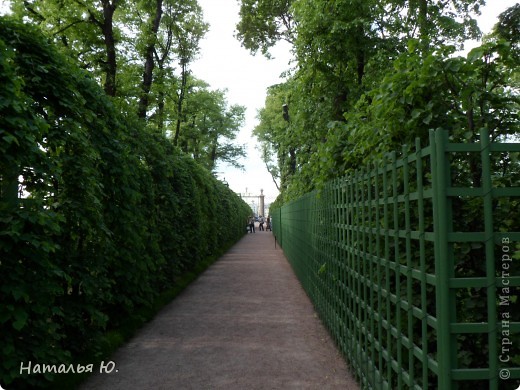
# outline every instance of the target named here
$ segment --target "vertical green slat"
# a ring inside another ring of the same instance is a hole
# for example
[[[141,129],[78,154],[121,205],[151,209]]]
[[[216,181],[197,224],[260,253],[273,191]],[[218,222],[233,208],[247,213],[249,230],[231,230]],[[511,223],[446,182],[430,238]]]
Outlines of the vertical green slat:
[[[357,197],[358,185],[357,181],[358,177],[358,173],[356,172],[351,175],[350,196],[350,222],[349,226],[350,236],[350,241],[349,246],[351,250],[351,263],[352,271],[351,275],[352,285],[352,292],[351,297],[354,316],[353,320],[353,324],[355,331],[354,338],[353,340],[356,344],[355,348],[356,352],[356,357],[359,369],[362,369],[360,352],[358,347],[360,338],[359,337],[359,323],[357,320],[359,316],[358,284],[358,280],[357,276],[358,272],[358,255],[356,252],[356,247],[358,240],[358,233],[355,226],[357,225],[358,220]]]
[[[318,293],[317,279],[315,272],[315,264],[318,259],[318,255],[319,239],[318,235],[319,229],[319,201],[315,193],[309,197],[308,201],[312,208],[309,213],[311,214],[312,226],[310,232],[310,240],[312,249],[309,255],[309,260],[305,267],[305,272],[307,288],[314,300],[317,301]],[[319,302],[317,302],[318,306]]]
[[[349,259],[348,264],[350,270],[349,275],[350,300],[351,320],[351,337],[353,348],[353,354],[358,370],[360,369],[356,345],[357,330],[356,317],[355,281],[354,275],[355,271],[355,256],[350,249],[348,255]],[[347,247],[352,248],[354,244],[354,241],[352,228],[354,224],[354,220],[353,216],[354,212],[353,208],[354,201],[353,190],[355,177],[351,174],[349,174],[348,181],[348,219],[347,242]]]
[[[408,338],[411,343],[413,343],[414,338],[413,325],[413,317],[412,310],[413,300],[412,293],[413,295],[412,271],[411,238],[410,205],[409,186],[409,159],[407,155],[407,147],[403,145],[403,190],[404,200],[405,222],[405,234],[406,246],[405,250],[406,256],[406,279],[407,301],[408,305],[407,314]],[[408,350],[408,360],[409,386],[413,387],[415,382],[413,344],[411,344]]]
[[[360,250],[362,254],[360,258],[362,265],[362,269],[360,277],[360,284],[362,288],[362,297],[361,302],[362,316],[361,318],[365,328],[365,332],[363,334],[363,341],[364,361],[366,372],[369,372],[368,358],[369,342],[369,334],[368,330],[369,320],[369,312],[367,284],[368,279],[367,276],[368,259],[367,252],[367,228],[369,228],[369,224],[367,224],[366,205],[367,177],[368,175],[362,169],[360,178],[361,182],[360,186],[361,190],[360,204],[361,210],[361,222],[359,226],[361,237],[362,235],[361,246]]]
[[[430,142],[433,146],[432,157],[432,168],[434,215],[434,233],[435,237],[434,250],[435,254],[436,300],[437,336],[438,388],[443,389],[454,389],[451,372],[454,362],[452,362],[450,326],[450,312],[449,308],[450,302],[449,279],[453,271],[449,259],[449,252],[447,235],[450,230],[447,211],[449,206],[446,193],[449,177],[449,169],[446,159],[446,141],[444,132],[438,131],[430,134]]]
[[[428,382],[428,333],[427,312],[428,308],[427,303],[426,265],[425,254],[425,231],[424,208],[423,168],[422,152],[419,138],[416,138],[415,144],[416,156],[417,194],[418,192],[418,215],[419,219],[418,223],[419,237],[419,254],[421,282],[421,291],[420,296],[422,316],[421,321],[421,335],[422,367],[422,381],[423,389]]]
[[[317,199],[318,206],[317,221],[318,222],[317,227],[316,233],[317,243],[318,243],[317,248],[318,252],[316,254],[314,267],[317,273],[321,272],[320,271],[320,264],[322,261],[321,255],[323,251],[323,235],[327,233],[324,230],[323,221],[322,198]],[[316,300],[317,308],[323,319],[323,303],[322,299],[323,281],[321,274],[315,275],[313,272],[313,278],[315,279],[316,287]]]
[[[390,283],[390,242],[388,202],[388,178],[387,180],[388,172],[387,160],[385,157],[384,162],[384,173],[383,180],[384,202],[383,215],[385,239],[384,249],[385,269],[385,283],[386,297],[385,301],[386,305],[386,315],[387,323],[391,324],[391,314]],[[387,325],[386,332],[386,351],[387,355],[386,362],[386,380],[388,384],[391,384],[392,372],[391,362],[392,340],[391,327]]]
[[[392,172],[392,185],[393,224],[394,259],[395,269],[395,293],[397,301],[395,306],[395,326],[397,330],[396,341],[398,373],[397,374],[397,389],[403,389],[402,364],[402,345],[401,338],[402,334],[401,323],[401,292],[400,263],[399,238],[399,215],[398,192],[397,170],[396,163],[396,152],[391,152]]]
[[[352,352],[354,348],[353,337],[352,333],[353,329],[353,314],[351,302],[351,286],[352,288],[351,279],[350,253],[347,249],[349,246],[349,226],[350,222],[349,211],[349,176],[347,175],[342,182],[343,188],[343,194],[344,214],[343,218],[344,224],[344,230],[343,234],[345,253],[345,263],[346,277],[345,282],[347,291],[346,292],[346,308],[348,320],[347,319],[348,339],[348,352],[347,356],[351,356],[351,361],[356,365]]]
[[[333,231],[334,236],[332,243],[333,252],[332,259],[334,262],[334,291],[333,289],[334,297],[334,320],[336,324],[335,331],[338,338],[341,338],[341,297],[340,273],[339,254],[339,231],[338,227],[339,221],[337,188],[336,181],[334,181],[331,187],[333,200],[331,206],[330,205],[334,220]],[[339,339],[337,341],[339,346]]]
[[[377,331],[379,344],[378,369],[378,375],[374,382],[378,390],[382,388],[383,375],[382,377],[383,369],[383,358],[382,349],[383,351],[382,342],[383,338],[382,315],[382,287],[381,283],[382,279],[381,254],[381,235],[378,230],[376,233],[376,252],[377,262],[376,269],[378,285],[377,297],[378,301],[378,310],[379,320],[377,325],[378,329]],[[379,230],[381,226],[379,207],[380,201],[381,199],[379,193],[380,189],[379,184],[379,166],[374,162],[374,173],[375,171],[374,180],[375,191],[376,211],[376,228]]]
[[[369,336],[370,348],[367,352],[367,359],[370,363],[368,373],[372,383],[375,375],[375,363],[376,359],[375,338],[375,313],[377,313],[375,306],[375,287],[374,260],[374,250],[373,246],[374,238],[374,217],[373,211],[374,201],[372,198],[372,191],[373,187],[372,182],[372,175],[369,167],[368,166],[367,179],[367,190],[368,219],[367,223],[368,239],[368,262],[369,270],[368,279],[366,282],[366,288],[369,289],[369,311],[368,315],[369,319]]]
[[[340,246],[341,240],[341,230],[340,226],[341,220],[340,203],[340,199],[339,184],[336,180],[336,184],[334,188],[335,194],[335,208],[336,218],[337,224],[335,228],[335,249],[337,277],[336,285],[338,313],[337,312],[338,319],[339,333],[340,343],[344,338],[344,327],[343,304],[342,268],[341,257],[341,250]]]
[[[340,261],[339,238],[339,225],[340,221],[338,192],[337,191],[337,180],[334,180],[331,187],[333,201],[331,206],[334,220],[333,231],[333,251],[334,271],[334,299],[335,311],[334,313],[336,324],[335,330],[336,334],[336,341],[338,346],[342,345],[341,339],[343,336],[343,331],[341,315],[342,310],[341,297],[341,287],[340,276],[341,268]]]
[[[339,209],[338,205],[339,203],[337,187],[337,181],[332,188],[333,192],[333,210],[335,221],[333,235],[333,259],[335,264],[334,285],[335,307],[335,316],[338,341],[338,346],[340,342],[339,340],[342,336],[342,324],[343,322],[341,318],[342,309],[341,294],[341,267],[340,263],[339,236],[340,231],[339,228]]]
[[[327,275],[327,287],[328,289],[327,294],[329,303],[328,306],[328,311],[329,321],[331,325],[331,329],[336,330],[335,306],[334,287],[335,263],[333,257],[334,248],[332,244],[334,237],[334,224],[332,205],[332,191],[330,186],[327,186],[327,201],[325,205],[328,223],[327,248],[327,254],[328,264],[331,264],[330,270]]]
[[[359,230],[355,227],[359,226],[358,194],[358,178],[359,172],[355,171],[353,179],[352,177],[351,197],[353,216],[351,227],[351,246],[354,250],[352,255],[353,273],[353,304],[355,308],[355,319],[360,318],[361,313],[359,299],[359,255],[356,250],[359,243]],[[360,368],[362,368],[362,360],[359,347],[361,342],[359,321],[355,321],[356,359]]]
[[[341,279],[343,283],[342,286],[342,293],[343,317],[342,317],[344,329],[344,334],[343,353],[349,348],[349,330],[348,323],[349,319],[348,312],[348,287],[346,283],[348,275],[346,260],[345,235],[345,200],[344,181],[339,179],[338,188],[340,208],[340,221],[341,225],[340,236],[341,265],[342,269]]]
[[[350,312],[350,286],[348,282],[350,273],[349,274],[348,258],[349,254],[347,248],[347,216],[348,212],[347,199],[347,189],[346,180],[342,180],[341,185],[342,211],[342,220],[343,224],[342,237],[343,259],[344,272],[345,296],[344,305],[345,303],[345,309],[347,338],[347,342],[346,347],[350,350],[352,349],[351,338],[351,327],[350,323],[351,319]]]
[[[356,287],[357,307],[358,313],[357,318],[361,320],[358,327],[358,346],[360,365],[363,366],[363,357],[360,349],[364,346],[363,339],[362,324],[364,324],[364,315],[362,293],[362,283],[361,279],[363,264],[363,256],[361,255],[363,247],[361,227],[363,222],[362,201],[362,195],[363,189],[362,180],[363,172],[358,170],[356,177],[356,189],[355,193],[356,199],[356,241],[357,245],[356,256]]]
[[[326,200],[321,196],[319,201],[320,205],[319,209],[320,209],[321,234],[320,241],[320,247],[321,263],[327,264],[326,257],[326,240],[328,236],[329,230],[327,224],[331,222],[326,220],[326,214],[324,206],[326,204]],[[330,272],[330,265],[328,265],[328,269],[321,276],[319,287],[320,285],[319,292],[320,310],[324,321],[327,322],[329,318],[326,316],[327,304],[324,298],[326,289],[327,279],[327,273]]]
[[[497,329],[496,325],[497,319],[497,314],[496,277],[494,250],[493,214],[492,195],[492,188],[490,158],[490,145],[488,128],[481,130],[480,140],[481,144],[482,176],[484,216],[485,242],[486,271],[487,287],[487,311],[489,353],[488,358],[490,377],[489,390],[498,390],[498,381],[497,377],[498,369],[498,362]]]
[[[346,179],[341,179],[341,192],[342,214],[342,242],[343,256],[344,278],[344,283],[345,293],[344,297],[345,315],[346,339],[346,343],[345,347],[348,351],[352,350],[351,335],[351,325],[350,306],[349,302],[350,297],[349,292],[350,292],[349,277],[348,257],[349,255],[347,249],[347,216],[348,212],[347,203],[347,198]]]
[[[311,226],[310,225],[311,239],[311,247],[313,248],[309,262],[306,266],[306,278],[307,290],[310,297],[315,301],[316,290],[315,281],[313,271],[315,265],[314,264],[317,255],[316,255],[318,244],[317,232],[318,230],[318,219],[319,221],[318,212],[318,207],[316,199],[312,199],[310,203],[314,206],[310,212]]]
[[[279,213],[278,217],[279,235],[279,242],[281,247],[283,248],[283,229],[282,212],[282,208],[280,208],[278,209]]]
[[[346,211],[345,188],[345,178],[341,178],[339,181],[340,213],[341,229],[341,240],[340,244],[341,252],[341,261],[343,273],[343,298],[342,302],[343,306],[343,318],[345,330],[345,337],[343,351],[344,355],[348,357],[348,352],[351,348],[350,339],[350,330],[349,301],[348,268],[348,254],[346,250]]]
[[[298,256],[298,260],[301,274],[303,274],[304,284],[307,291],[311,289],[311,278],[312,276],[309,269],[309,265],[312,265],[314,253],[312,242],[312,226],[310,222],[312,218],[310,206],[315,193],[308,193],[299,204],[299,209],[296,210],[297,216],[303,219],[297,222],[295,227],[301,230],[300,236],[301,244],[298,245],[299,252],[304,251],[304,253]],[[301,259],[305,259],[304,263]]]

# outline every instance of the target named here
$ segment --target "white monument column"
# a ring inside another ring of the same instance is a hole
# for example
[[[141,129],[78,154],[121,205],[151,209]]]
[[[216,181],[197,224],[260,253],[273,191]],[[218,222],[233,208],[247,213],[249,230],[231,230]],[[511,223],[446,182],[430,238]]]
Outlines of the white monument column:
[[[263,189],[260,189],[261,193],[259,197],[259,206],[258,213],[263,217],[265,217],[264,202],[264,198]]]

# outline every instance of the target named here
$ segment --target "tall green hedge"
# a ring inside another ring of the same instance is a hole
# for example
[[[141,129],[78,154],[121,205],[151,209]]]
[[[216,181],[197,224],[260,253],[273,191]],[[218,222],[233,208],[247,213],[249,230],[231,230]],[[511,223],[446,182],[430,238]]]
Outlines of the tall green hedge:
[[[244,222],[249,212],[247,204],[190,158],[181,154],[163,137],[149,133],[136,122],[121,116],[94,80],[59,53],[35,30],[7,18],[0,18],[0,355],[0,384],[12,388],[34,387],[46,384],[53,375],[20,375],[21,364],[68,364],[85,351],[92,349],[103,332],[119,325],[137,308],[151,304],[160,293],[172,287],[180,275],[196,267],[200,262],[218,254],[244,234]]]

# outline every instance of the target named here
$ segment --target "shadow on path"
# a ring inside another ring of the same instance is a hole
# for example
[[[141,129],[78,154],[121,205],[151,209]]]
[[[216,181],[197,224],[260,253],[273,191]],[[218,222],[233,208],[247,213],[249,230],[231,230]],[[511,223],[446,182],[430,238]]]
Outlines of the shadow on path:
[[[274,237],[271,232],[258,231],[254,234],[248,234],[207,270],[180,295],[168,305],[127,344],[111,358],[117,366],[110,374],[97,374],[84,384],[82,389],[175,389],[224,389],[228,390],[269,389],[359,389],[333,342],[319,320],[311,304],[279,247],[275,249]]]

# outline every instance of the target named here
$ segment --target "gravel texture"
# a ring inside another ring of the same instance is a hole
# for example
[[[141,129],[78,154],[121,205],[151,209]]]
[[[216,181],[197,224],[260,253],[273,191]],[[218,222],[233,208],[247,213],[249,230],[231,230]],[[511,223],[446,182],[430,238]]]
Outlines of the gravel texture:
[[[311,304],[279,247],[275,248],[274,238],[271,232],[257,231],[253,234],[248,234],[207,270],[180,295],[168,305],[129,342],[111,357],[116,366],[111,373],[96,374],[83,384],[82,389],[180,389],[224,389],[228,390],[271,389],[359,389],[332,340],[318,318]]]

